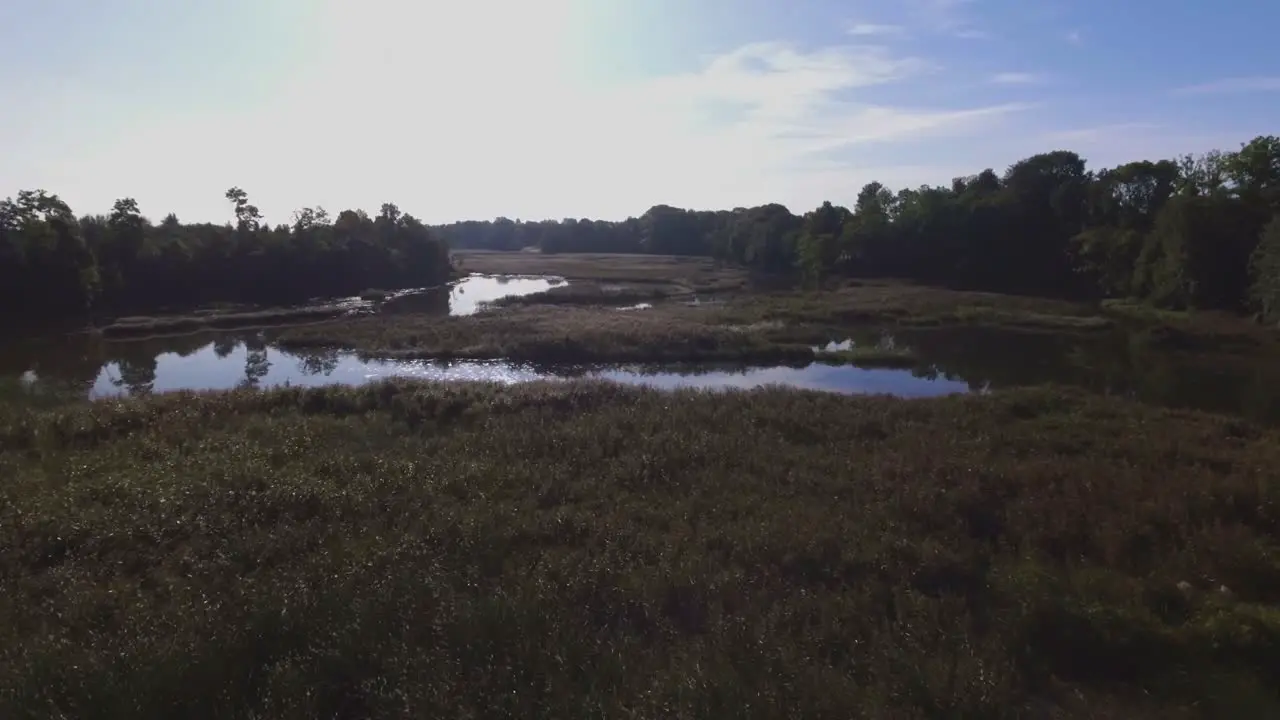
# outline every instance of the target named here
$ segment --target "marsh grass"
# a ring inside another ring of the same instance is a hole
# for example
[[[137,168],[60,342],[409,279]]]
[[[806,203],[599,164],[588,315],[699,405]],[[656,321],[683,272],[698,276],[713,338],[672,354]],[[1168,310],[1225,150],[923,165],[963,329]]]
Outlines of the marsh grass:
[[[83,401],[84,394],[82,389],[59,383],[46,381],[30,382],[21,377],[6,377],[0,377],[0,405],[14,409],[19,408],[48,410]]]
[[[728,293],[721,302],[692,306],[679,300],[690,295],[670,277],[666,282],[575,281],[546,292],[498,301],[484,313],[459,319],[412,315],[345,318],[311,327],[285,330],[280,341],[287,347],[350,347],[371,355],[395,357],[506,358],[525,361],[570,363],[740,361],[762,364],[803,357],[805,346],[856,333],[963,328],[1085,338],[1120,332],[1143,334],[1149,343],[1165,349],[1203,351],[1241,350],[1254,355],[1263,344],[1254,334],[1240,334],[1228,327],[1218,332],[1205,320],[1205,328],[1158,324],[1137,324],[1099,315],[1096,308],[1054,300],[923,287],[888,281],[861,281],[817,292],[761,291]],[[907,368],[909,361],[900,354],[875,357],[826,356],[825,362],[855,361]],[[642,313],[617,313],[615,308],[643,302],[653,305]]]
[[[102,335],[109,338],[132,338],[193,333],[214,330],[248,329],[317,322],[341,317],[350,313],[353,308],[343,305],[318,305],[312,306],[231,312],[208,312],[195,314],[151,317],[142,316],[121,318],[99,329]]]
[[[589,280],[636,283],[679,283],[691,288],[726,289],[742,287],[747,280],[747,273],[740,268],[719,263],[709,258],[684,256],[573,253],[559,254],[471,251],[454,251],[454,257],[466,271],[490,274],[552,275],[574,280]]]
[[[285,330],[279,342],[289,348],[349,346],[368,354],[393,357],[504,358],[540,362],[680,362],[737,360],[764,363],[797,359],[810,355],[806,347],[857,328],[987,323],[1018,328],[1093,330],[1110,324],[1109,320],[1063,313],[1083,311],[1077,306],[1051,301],[992,296],[891,283],[862,283],[824,292],[758,292],[731,294],[726,302],[693,306],[677,301],[692,294],[670,277],[664,282],[579,281],[541,293],[501,300],[485,313],[458,318],[405,315],[349,318],[312,327]],[[651,301],[644,313],[616,313],[614,307]],[[905,361],[898,356],[883,359],[900,367]],[[980,303],[1005,302],[1002,310]]]
[[[1168,350],[1198,352],[1248,352],[1264,349],[1275,350],[1278,335],[1273,329],[1221,312],[1208,311],[1204,312],[1179,311],[1156,308],[1131,300],[1104,300],[1101,306],[1105,313],[1126,324],[1143,328],[1150,342]]]
[[[756,333],[745,333],[710,323],[706,309],[677,306],[656,307],[645,312],[625,313],[602,307],[582,307],[570,304],[508,307],[462,317],[437,317],[411,314],[392,316],[357,317],[308,327],[290,328],[278,335],[277,343],[285,349],[344,346],[378,357],[407,358],[504,358],[518,361],[578,363],[704,361],[748,360],[762,363],[813,357],[810,347],[790,338],[777,339]]]
[[[736,315],[739,322],[781,321],[793,325],[841,328],[872,325],[932,326],[947,325],[980,325],[1056,331],[1080,331],[1101,330],[1112,326],[1112,322],[1087,306],[1051,299],[965,291],[923,286],[888,280],[863,280],[850,282],[820,291],[783,291],[752,293],[738,297],[724,313]]]
[[[1071,331],[1080,331],[1103,330],[1113,327],[1113,322],[1108,318],[1092,315],[1054,314],[1026,310],[1018,311],[1009,311],[987,306],[962,306],[955,309],[952,316],[956,322],[994,325],[999,327]]]
[[[1280,509],[1273,470],[1280,461],[1280,434],[1235,420],[1048,390],[912,401],[773,390],[744,393],[661,392],[599,383],[441,386],[394,382],[362,387],[171,395],[0,417],[0,717],[663,717],[1275,717],[1280,708]]]

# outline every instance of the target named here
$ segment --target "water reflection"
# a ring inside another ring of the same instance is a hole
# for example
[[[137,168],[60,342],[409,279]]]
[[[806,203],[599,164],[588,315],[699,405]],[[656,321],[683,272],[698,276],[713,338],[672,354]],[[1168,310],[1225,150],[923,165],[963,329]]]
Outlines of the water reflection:
[[[872,348],[891,351],[899,348],[897,339],[894,335],[880,334],[875,334],[856,339],[851,337],[841,341],[831,341],[826,344],[812,347],[815,352],[838,352],[849,351],[855,348]]]
[[[783,366],[728,369],[702,368],[683,368],[678,371],[633,366],[601,370],[591,374],[595,377],[631,384],[642,384],[665,389],[686,388],[701,388],[705,389],[734,388],[744,389],[774,385],[849,394],[889,394],[901,397],[928,397],[966,392],[971,389],[965,382],[953,379],[915,375],[907,371],[892,369],[866,369],[853,366],[836,366],[814,363],[799,367]]]
[[[379,305],[379,311],[389,313],[418,313],[461,316],[473,314],[481,309],[484,304],[506,297],[528,295],[564,285],[566,281],[560,278],[544,277],[474,274],[445,286],[394,293]]]
[[[963,380],[972,389],[996,389],[1053,383],[1086,389],[1099,394],[1127,397],[1158,405],[1241,415],[1265,422],[1280,423],[1280,369],[1266,359],[1234,355],[1212,355],[1175,352],[1165,349],[1151,333],[1120,331],[1094,334],[1084,337],[1061,334],[1017,332],[992,328],[954,327],[894,331],[891,338],[871,331],[851,338],[849,346],[876,345],[911,348],[920,361],[912,372],[921,377]]]
[[[670,387],[750,387],[773,384],[841,392],[885,392],[908,397],[1052,383],[1081,387],[1101,394],[1131,397],[1155,404],[1237,414],[1267,422],[1280,423],[1280,367],[1239,356],[1210,357],[1171,352],[1142,333],[1114,332],[1081,337],[972,328],[902,330],[889,337],[873,332],[838,339],[833,349],[870,345],[910,348],[919,361],[909,370],[821,366],[761,368],[683,367],[542,368],[499,362],[434,363],[365,361],[342,351],[288,353],[271,346],[269,334],[192,335],[113,343],[88,335],[71,335],[5,344],[0,352],[0,403],[28,397],[97,397],[176,390],[360,383],[395,375],[441,380],[494,380],[504,382],[584,376]]]
[[[101,344],[98,350],[107,353],[98,373],[90,380],[86,364],[79,376],[59,375],[48,366],[36,366],[27,376],[33,386],[79,387],[80,397],[98,398],[188,389],[229,389],[241,387],[312,386],[335,384],[359,384],[386,377],[407,377],[443,381],[473,380],[509,383],[584,377],[665,388],[744,388],[775,385],[848,393],[888,393],[912,398],[967,391],[963,381],[915,376],[903,370],[875,370],[814,364],[803,367],[641,367],[545,367],[501,361],[387,361],[362,359],[352,352],[332,351],[289,352],[270,346],[261,334],[235,338],[205,339],[199,347],[173,347],[161,351],[157,341]]]

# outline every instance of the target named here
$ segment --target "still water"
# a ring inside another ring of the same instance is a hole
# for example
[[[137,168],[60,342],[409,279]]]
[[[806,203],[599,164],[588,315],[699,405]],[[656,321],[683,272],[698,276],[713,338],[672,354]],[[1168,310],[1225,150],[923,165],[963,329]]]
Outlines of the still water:
[[[237,337],[228,335],[214,340],[187,337],[105,345],[108,356],[99,364],[85,356],[86,364],[53,362],[53,354],[44,355],[50,362],[37,362],[18,375],[20,387],[35,395],[63,392],[93,398],[187,389],[228,389],[240,387],[315,386],[331,384],[360,384],[394,376],[443,381],[474,380],[508,383],[573,378],[594,378],[666,388],[748,388],[775,384],[846,393],[888,393],[912,398],[969,391],[967,383],[944,378],[915,376],[909,371],[872,369],[814,364],[805,367],[699,368],[678,370],[629,366],[579,368],[544,367],[500,361],[369,360],[344,351],[292,352],[270,346],[263,335]],[[184,339],[190,343],[184,347],[173,346]]]
[[[427,313],[458,316],[475,314],[484,304],[506,297],[534,294],[567,284],[565,280],[558,278],[473,274],[445,286],[398,292],[373,306],[375,310],[387,313]]]
[[[116,343],[82,333],[0,343],[0,403],[92,398],[165,391],[362,383],[393,376],[440,380],[481,380],[507,382],[587,377],[662,387],[739,388],[778,385],[844,393],[886,393],[910,398],[1052,383],[1083,388],[1102,394],[1126,396],[1159,405],[1210,410],[1280,424],[1280,367],[1235,356],[1192,355],[1172,351],[1147,335],[1119,330],[1082,336],[963,327],[895,331],[892,335],[869,331],[857,337],[835,339],[814,349],[838,350],[864,345],[908,349],[917,360],[911,369],[872,369],[814,364],[803,367],[541,367],[501,361],[377,361],[340,351],[288,352],[272,346],[270,331],[176,336]],[[544,291],[565,284],[561,278],[477,275],[441,287],[396,293],[372,305],[371,311],[468,315],[499,298]]]
[[[1117,332],[1078,337],[972,328],[941,328],[837,340],[836,348],[867,343],[911,349],[918,359],[911,369],[872,369],[814,364],[803,367],[598,367],[592,368],[542,367],[498,361],[439,362],[366,360],[342,351],[286,352],[271,345],[270,334],[194,335],[110,343],[86,335],[64,336],[4,345],[0,350],[0,403],[56,396],[82,398],[183,389],[215,389],[288,385],[358,384],[395,375],[440,380],[489,380],[502,382],[591,377],[663,387],[746,388],[772,384],[845,393],[883,393],[915,397],[1052,383],[1084,388],[1100,394],[1129,397],[1158,405],[1204,409],[1280,424],[1280,367],[1234,357],[1211,358],[1170,352],[1142,335]]]

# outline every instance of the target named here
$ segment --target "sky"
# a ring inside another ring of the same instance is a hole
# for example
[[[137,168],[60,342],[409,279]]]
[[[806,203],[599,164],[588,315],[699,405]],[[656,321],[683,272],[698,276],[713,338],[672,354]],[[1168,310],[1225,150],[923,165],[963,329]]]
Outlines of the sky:
[[[225,189],[242,186],[271,223],[287,222],[303,206],[376,209],[387,201],[433,224],[462,219],[626,218],[659,203],[710,210],[779,202],[799,214],[827,201],[851,206],[861,186],[875,180],[894,188],[939,184],[1048,150],[1075,149],[1095,168],[1216,149],[1232,150],[1258,134],[1275,134],[1280,113],[1280,55],[1273,50],[1280,5],[1270,0],[897,0],[221,0],[217,2],[161,2],[157,0],[15,0],[0,3],[0,197],[39,187],[62,196],[78,214],[107,212],[118,197],[134,197],[153,220],[173,211],[184,221],[227,221],[232,215]]]

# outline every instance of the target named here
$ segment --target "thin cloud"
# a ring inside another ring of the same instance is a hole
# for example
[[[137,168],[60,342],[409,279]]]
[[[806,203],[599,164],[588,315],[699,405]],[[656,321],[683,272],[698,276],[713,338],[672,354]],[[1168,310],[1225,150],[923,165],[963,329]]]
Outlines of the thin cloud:
[[[1152,131],[1161,129],[1161,125],[1144,122],[1129,122],[1127,123],[1118,123],[1068,130],[1049,132],[1044,135],[1045,140],[1052,143],[1094,143],[1106,140],[1115,140],[1131,138],[1135,135],[1148,134]]]
[[[1042,77],[1036,74],[1027,72],[1003,72],[993,75],[990,79],[991,83],[1003,85],[1025,85],[1036,84],[1042,81]]]
[[[1227,94],[1240,93],[1269,92],[1280,91],[1280,76],[1257,76],[1247,77],[1226,78],[1201,84],[1184,87],[1174,90],[1174,94],[1179,95]]]
[[[1064,37],[1067,42],[1073,45],[1080,45],[1083,41],[1082,35],[1079,31],[1073,30],[1066,33]]]
[[[851,202],[859,186],[876,179],[899,186],[947,180],[922,166],[928,143],[955,137],[1006,137],[1000,132],[1027,104],[986,102],[948,103],[935,99],[928,84],[938,67],[932,59],[850,39],[847,43],[815,48],[780,41],[749,44],[709,58],[686,71],[602,87],[568,84],[547,57],[483,67],[460,78],[450,72],[422,73],[449,49],[392,41],[382,53],[333,49],[291,89],[251,112],[230,116],[195,116],[182,123],[159,119],[136,128],[95,153],[78,153],[56,170],[55,187],[71,201],[94,192],[90,178],[117,177],[122,166],[135,175],[124,182],[150,212],[174,210],[186,219],[227,217],[224,188],[241,184],[273,223],[303,205],[374,208],[389,200],[429,221],[492,217],[595,217],[618,220],[660,203],[705,209],[780,202],[798,212],[815,207],[824,197]],[[392,112],[371,115],[329,103],[325,87],[362,83],[392,102]],[[419,99],[398,91],[410,85],[445,103],[465,104],[473,112],[433,114],[428,123],[412,111]],[[364,142],[370,137],[396,150],[392,153],[319,153],[316,148]],[[193,171],[163,173],[175,153],[187,155]],[[246,156],[272,158],[249,173],[234,158]]]
[[[847,31],[849,35],[860,37],[879,36],[896,36],[904,34],[905,28],[899,25],[887,24],[863,23],[855,23],[849,27]]]
[[[783,43],[751,44],[710,60],[700,71],[653,80],[633,91],[627,101],[640,112],[659,113],[669,119],[674,116],[706,117],[708,108],[733,108],[728,117],[719,112],[715,121],[665,137],[661,145],[672,150],[667,160],[656,161],[652,143],[635,162],[678,162],[685,167],[717,168],[763,175],[773,172],[790,172],[807,165],[815,156],[859,145],[919,139],[923,136],[984,130],[1004,116],[1026,109],[1026,104],[1014,103],[962,108],[902,107],[874,103],[856,97],[873,87],[899,83],[927,73],[933,64],[919,58],[893,55],[883,48],[854,46],[831,47],[807,52]]]
[[[976,4],[976,0],[908,0],[907,7],[917,21],[933,32],[944,34],[963,39],[980,40],[990,39],[992,36],[988,31],[975,27],[967,11],[972,5]]]

